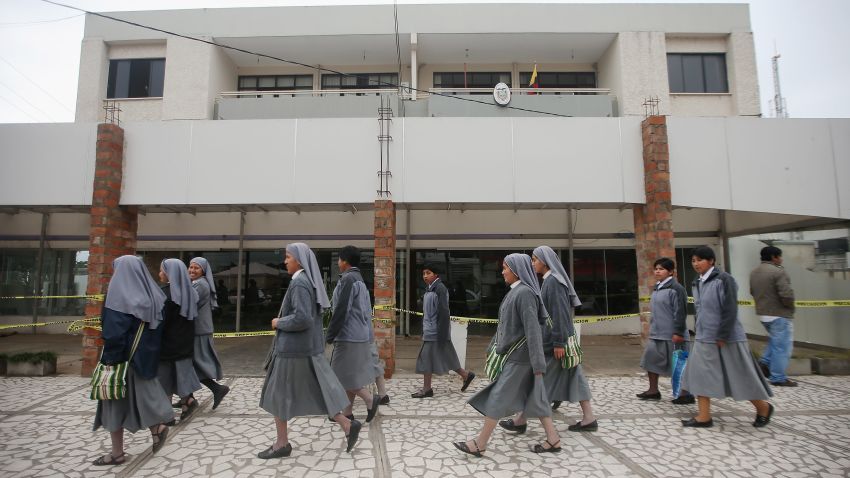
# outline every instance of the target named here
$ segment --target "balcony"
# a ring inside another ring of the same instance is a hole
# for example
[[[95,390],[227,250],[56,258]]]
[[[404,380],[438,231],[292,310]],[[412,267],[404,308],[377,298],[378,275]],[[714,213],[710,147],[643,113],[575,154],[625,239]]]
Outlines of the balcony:
[[[428,93],[418,92],[415,101],[408,90],[403,90],[401,96],[396,89],[295,90],[222,92],[216,100],[215,119],[226,120],[253,119],[338,118],[375,117],[382,97],[390,97],[390,102],[396,115],[400,117],[403,106],[403,115],[407,117],[545,117],[556,116],[579,117],[618,117],[616,99],[608,89],[594,88],[539,89],[517,88],[512,90],[511,108],[499,107],[493,99],[491,88],[457,88],[451,89],[431,88]]]

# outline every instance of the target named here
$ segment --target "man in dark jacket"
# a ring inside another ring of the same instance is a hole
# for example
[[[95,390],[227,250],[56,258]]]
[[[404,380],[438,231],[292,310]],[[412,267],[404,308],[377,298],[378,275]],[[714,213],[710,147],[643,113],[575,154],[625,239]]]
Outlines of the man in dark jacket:
[[[797,383],[788,379],[785,372],[793,348],[793,331],[794,295],[788,275],[782,266],[782,250],[773,246],[767,246],[760,251],[761,263],[750,274],[750,291],[756,306],[756,312],[769,335],[768,344],[760,360],[762,371],[768,378],[772,385],[795,387]]]

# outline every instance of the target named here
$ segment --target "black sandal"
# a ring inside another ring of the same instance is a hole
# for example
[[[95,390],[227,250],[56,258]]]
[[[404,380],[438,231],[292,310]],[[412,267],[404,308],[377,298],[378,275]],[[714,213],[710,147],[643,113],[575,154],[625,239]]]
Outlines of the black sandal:
[[[92,464],[96,466],[112,466],[121,465],[126,462],[126,454],[122,452],[118,457],[113,456],[110,451],[109,455],[102,456],[95,460]],[[110,460],[106,462],[106,456],[109,456]]]
[[[179,419],[182,421],[186,419],[197,409],[199,405],[197,399],[191,398],[191,402],[186,401],[188,402],[183,405],[181,414]]]
[[[159,432],[155,433],[152,432],[151,435],[153,440],[152,451],[154,454],[161,449],[164,444],[166,438],[168,434],[169,428],[163,424],[161,424],[162,428]]]
[[[453,442],[453,444],[456,448],[465,453],[472,455],[476,457],[483,457],[483,452],[487,449],[481,449],[476,440],[473,437],[472,441],[476,448],[476,450],[471,450],[465,442]]]
[[[554,444],[550,443],[547,438],[545,442],[549,447],[545,447],[539,444],[535,444],[531,451],[538,454],[543,453],[558,453],[563,449],[559,446],[560,440],[556,441]]]

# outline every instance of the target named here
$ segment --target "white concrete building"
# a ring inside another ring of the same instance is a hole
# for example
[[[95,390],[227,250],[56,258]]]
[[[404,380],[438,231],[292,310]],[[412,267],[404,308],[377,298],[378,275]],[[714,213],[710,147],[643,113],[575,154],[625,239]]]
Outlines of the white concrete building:
[[[89,15],[82,46],[75,124],[0,126],[4,150],[0,183],[0,295],[74,292],[74,256],[88,248],[98,122],[103,122],[105,103],[118,105],[125,141],[121,205],[138,207],[138,249],[155,265],[161,257],[204,254],[220,272],[237,266],[240,247],[247,252],[241,281],[228,280],[234,302],[250,282],[277,301],[283,280],[255,278],[247,263],[279,264],[284,243],[302,239],[318,251],[329,282],[336,279],[334,250],[349,243],[371,250],[374,246],[372,206],[377,197],[391,198],[397,210],[397,304],[416,310],[420,282],[416,265],[428,258],[446,260],[454,314],[493,317],[504,290],[497,272],[503,254],[546,244],[561,250],[589,314],[629,313],[638,309],[638,277],[651,272],[636,269],[634,207],[647,203],[641,123],[647,114],[666,115],[676,260],[685,283],[693,279],[687,249],[702,244],[716,246],[723,265],[729,264],[728,237],[767,232],[848,226],[850,197],[841,186],[850,183],[850,120],[762,119],[748,6],[735,4],[460,4],[452,5],[399,5],[396,32],[392,5],[183,10],[112,13],[108,16],[195,38],[191,39]],[[819,321],[830,331],[797,338],[850,348],[850,324],[838,309]],[[638,333],[640,322],[629,319],[586,327],[585,333]],[[38,314],[78,314],[79,301],[40,301]],[[0,319],[32,313],[20,302],[0,301]],[[496,105],[491,91],[498,81],[512,88],[509,106]],[[261,305],[245,304],[239,312],[242,325],[261,312]],[[26,272],[36,265],[40,245],[45,249],[41,280]],[[764,334],[756,319],[747,318],[748,332]],[[381,106],[392,109],[392,121],[378,121]],[[416,322],[402,324],[398,333],[416,332]],[[536,64],[539,88],[528,88]],[[741,278],[749,272],[731,265],[732,274]],[[235,320],[235,311],[225,310],[226,321]]]

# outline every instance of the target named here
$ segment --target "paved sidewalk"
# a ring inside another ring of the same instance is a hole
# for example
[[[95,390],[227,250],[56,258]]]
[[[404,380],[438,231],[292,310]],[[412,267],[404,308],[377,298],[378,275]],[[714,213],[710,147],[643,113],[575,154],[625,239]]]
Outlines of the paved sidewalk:
[[[777,388],[773,402],[778,409],[770,426],[758,430],[749,425],[755,415],[749,402],[714,400],[714,429],[682,429],[678,420],[695,414],[695,406],[674,406],[667,401],[641,402],[632,397],[646,385],[639,376],[592,376],[590,381],[601,429],[594,433],[570,433],[565,428],[579,417],[577,404],[565,404],[555,416],[564,452],[540,457],[527,450],[545,437],[539,424],[532,422],[526,435],[516,437],[497,429],[483,459],[464,455],[453,448],[450,442],[474,436],[483,419],[464,401],[486,383],[477,379],[466,393],[460,393],[460,379],[453,375],[436,379],[434,399],[412,400],[408,394],[420,385],[419,376],[405,375],[389,381],[391,404],[381,408],[375,421],[364,427],[360,442],[351,455],[344,452],[342,431],[323,417],[300,418],[291,421],[291,439],[294,449],[291,458],[263,461],[254,456],[274,440],[273,419],[257,406],[262,378],[241,376],[226,378],[233,390],[218,409],[212,412],[209,392],[199,393],[202,404],[194,416],[173,428],[166,444],[155,457],[150,454],[150,437],[147,431],[125,437],[129,459],[126,465],[107,469],[90,466],[91,461],[108,450],[109,439],[106,431],[91,432],[95,403],[87,399],[88,380],[73,376],[42,378],[0,378],[0,476],[152,476],[175,477],[206,476],[253,476],[310,477],[329,476],[396,477],[419,476],[535,477],[542,476],[736,476],[850,477],[850,377],[802,376],[799,388]],[[358,402],[355,414],[365,416],[365,406]],[[662,381],[663,392],[669,394],[669,381]]]

